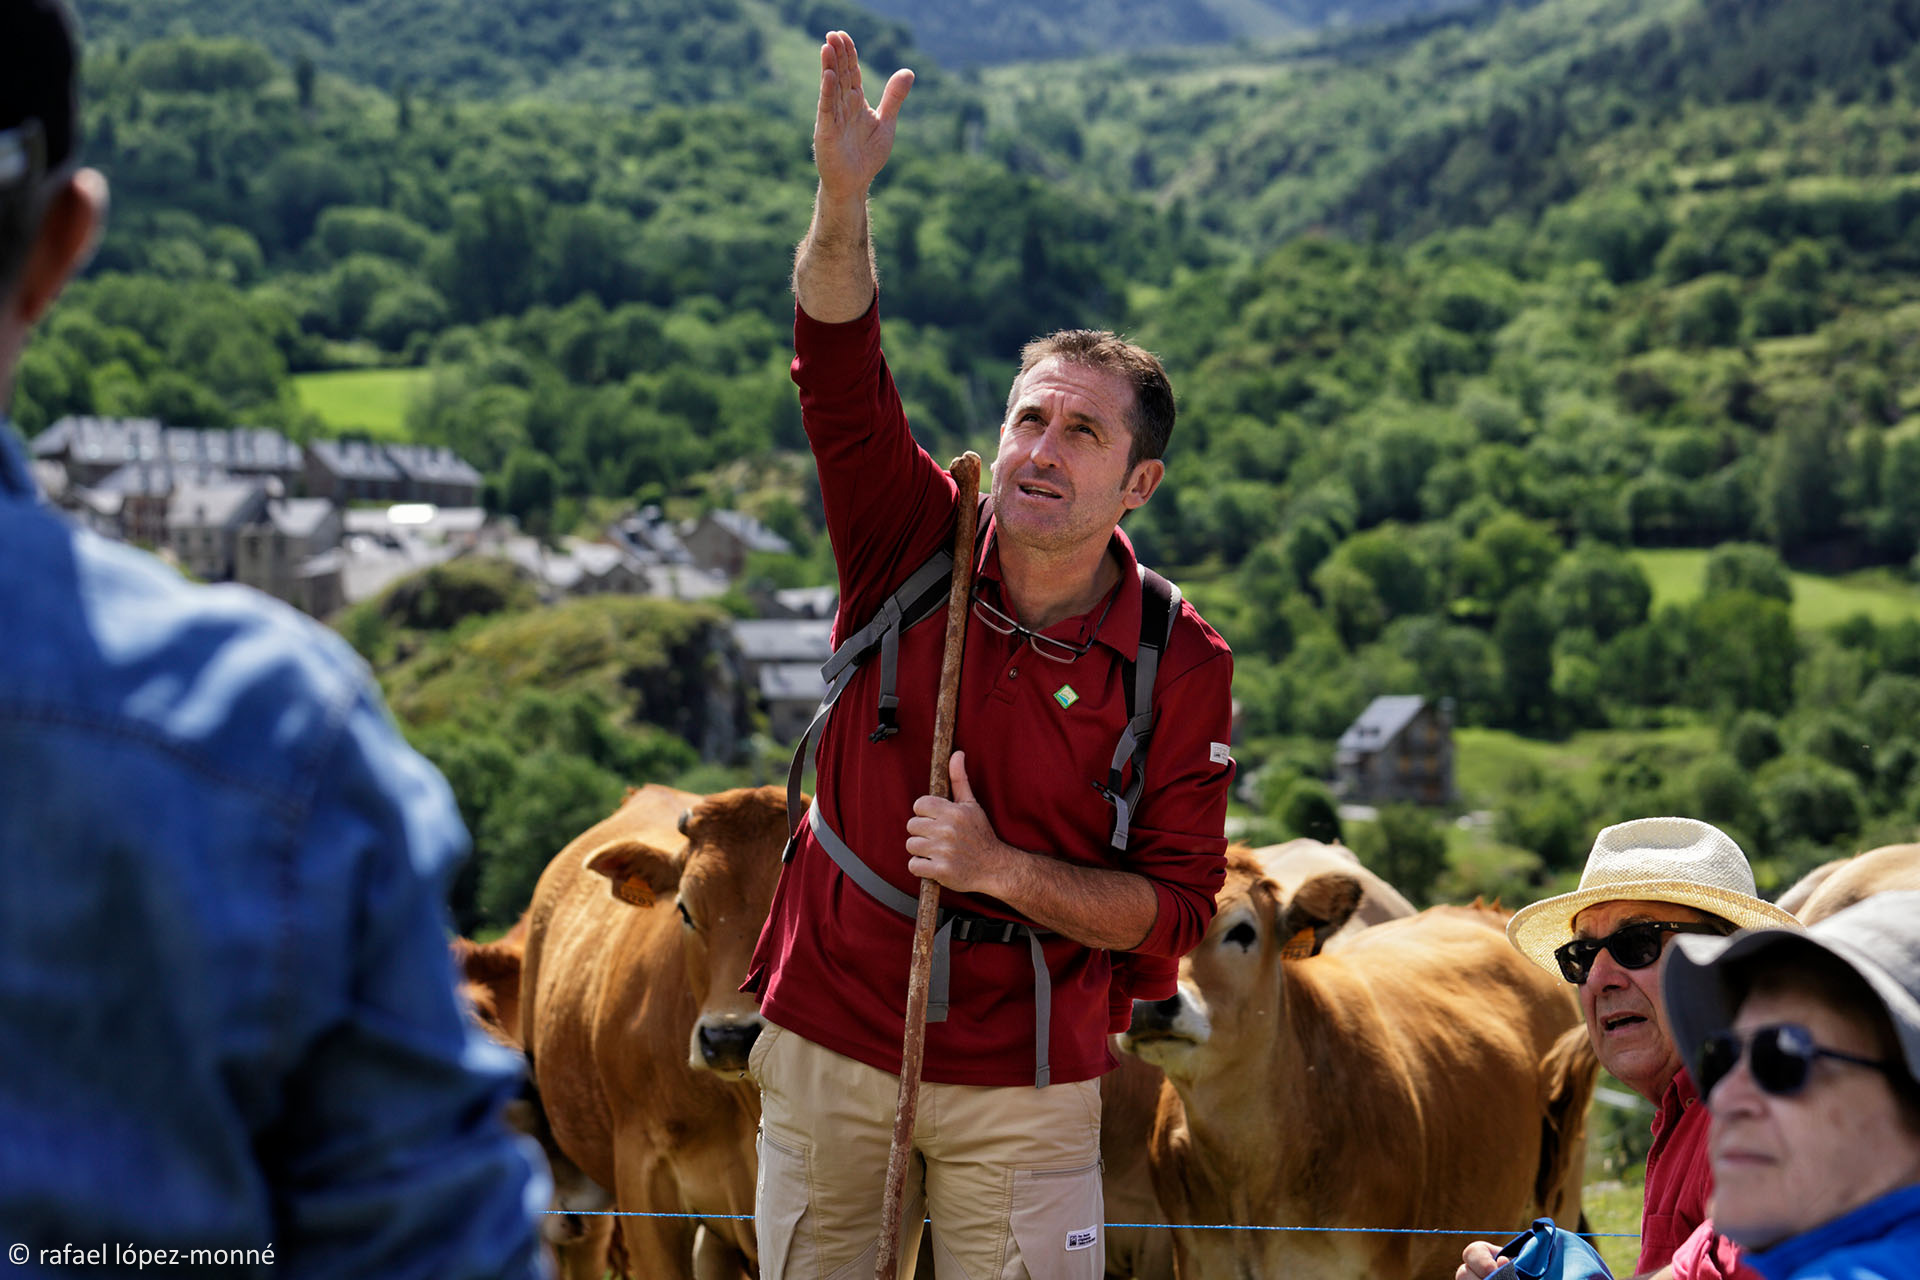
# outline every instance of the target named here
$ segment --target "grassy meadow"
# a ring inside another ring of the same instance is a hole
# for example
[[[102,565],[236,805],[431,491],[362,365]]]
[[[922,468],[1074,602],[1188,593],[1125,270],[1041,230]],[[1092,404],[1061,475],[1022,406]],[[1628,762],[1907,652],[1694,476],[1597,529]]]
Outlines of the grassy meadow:
[[[432,376],[426,369],[404,368],[333,371],[296,375],[292,380],[301,407],[319,415],[329,428],[337,431],[363,433],[380,440],[397,443],[406,441],[405,413],[411,402]]]
[[[1878,623],[1893,623],[1920,617],[1920,588],[1890,569],[1874,569],[1831,578],[1797,571],[1789,573],[1793,591],[1792,619],[1797,628],[1807,630],[1822,629],[1863,613]],[[1701,595],[1705,569],[1712,549],[1636,549],[1631,556],[1646,574],[1653,593],[1652,609],[1656,611],[1667,605],[1686,605]]]

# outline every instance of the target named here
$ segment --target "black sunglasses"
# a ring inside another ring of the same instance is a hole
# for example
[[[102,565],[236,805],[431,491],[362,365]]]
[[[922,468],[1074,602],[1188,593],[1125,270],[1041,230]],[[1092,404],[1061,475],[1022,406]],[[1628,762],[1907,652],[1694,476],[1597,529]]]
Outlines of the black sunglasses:
[[[1556,949],[1554,955],[1564,979],[1575,985],[1584,985],[1600,952],[1604,949],[1625,969],[1641,969],[1654,963],[1662,952],[1667,935],[1681,933],[1722,934],[1720,926],[1701,922],[1652,921],[1626,925],[1602,939],[1577,938]]]
[[[1699,1057],[1696,1085],[1699,1095],[1706,1098],[1745,1056],[1753,1082],[1767,1094],[1784,1097],[1799,1093],[1807,1084],[1815,1059],[1828,1058],[1893,1074],[1894,1065],[1888,1061],[1869,1059],[1818,1046],[1809,1030],[1802,1025],[1789,1023],[1758,1027],[1749,1032],[1722,1031],[1706,1038]]]

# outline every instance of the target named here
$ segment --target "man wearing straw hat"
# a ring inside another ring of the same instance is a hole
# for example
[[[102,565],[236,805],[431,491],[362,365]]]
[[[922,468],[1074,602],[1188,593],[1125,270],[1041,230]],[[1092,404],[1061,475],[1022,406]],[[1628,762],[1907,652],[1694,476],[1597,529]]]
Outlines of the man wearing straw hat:
[[[1730,837],[1706,822],[1676,817],[1651,817],[1620,823],[1599,832],[1576,891],[1544,900],[1518,911],[1507,926],[1511,943],[1532,961],[1574,983],[1590,1040],[1600,1063],[1621,1082],[1656,1105],[1646,1173],[1638,1275],[1739,1276],[1737,1251],[1713,1233],[1707,1209],[1712,1180],[1706,1156],[1707,1122],[1658,998],[1670,938],[1683,934],[1726,935],[1745,928],[1798,926],[1793,917],[1759,898],[1747,857]],[[1493,1245],[1478,1241],[1466,1247],[1457,1280],[1490,1276],[1500,1261]]]

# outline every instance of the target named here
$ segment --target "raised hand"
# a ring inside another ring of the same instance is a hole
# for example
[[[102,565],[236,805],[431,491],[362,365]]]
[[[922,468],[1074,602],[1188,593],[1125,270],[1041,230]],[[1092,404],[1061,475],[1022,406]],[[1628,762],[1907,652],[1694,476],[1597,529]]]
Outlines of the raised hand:
[[[821,51],[822,75],[814,135],[814,154],[824,197],[830,200],[861,199],[891,153],[898,115],[914,81],[914,72],[904,68],[894,72],[884,88],[877,109],[868,105],[864,94],[857,52],[852,38],[844,30],[828,32]]]

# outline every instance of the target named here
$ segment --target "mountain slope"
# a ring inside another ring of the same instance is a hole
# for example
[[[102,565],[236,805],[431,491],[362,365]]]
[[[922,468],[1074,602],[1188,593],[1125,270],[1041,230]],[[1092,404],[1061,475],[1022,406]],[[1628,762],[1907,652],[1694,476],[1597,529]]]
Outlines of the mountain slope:
[[[1887,99],[1886,76],[1908,74],[1920,29],[1920,4],[1912,0],[1863,0],[1838,24],[1827,5],[1804,0],[1511,0],[1472,11],[1408,21],[1395,28],[1329,35],[1284,46],[1158,53],[1053,66],[1043,78],[1010,67],[982,73],[1002,149],[1024,167],[1214,211],[1219,227],[1263,247],[1314,226],[1399,239],[1515,213],[1531,216],[1587,187],[1616,181],[1631,161],[1618,144],[1630,136],[1633,149],[1665,151],[1664,134],[1688,111],[1767,101],[1789,122],[1820,97]]]
[[[1262,40],[1329,27],[1364,27],[1429,12],[1474,6],[1485,0],[1072,0],[1046,5],[1026,0],[954,0],[935,6],[920,0],[866,0],[866,8],[910,26],[917,42],[948,66],[973,66],[1183,46],[1219,45],[1242,39]]]
[[[495,96],[537,90],[571,97],[685,103],[729,100],[754,94],[774,64],[789,65],[832,26],[859,27],[865,54],[878,65],[903,63],[913,48],[904,27],[874,19],[846,0],[488,0],[483,5],[456,0],[80,0],[77,4],[90,45],[123,48],[168,36],[238,37],[256,42],[289,65],[305,59],[321,70],[390,90],[403,86],[475,96]]]

